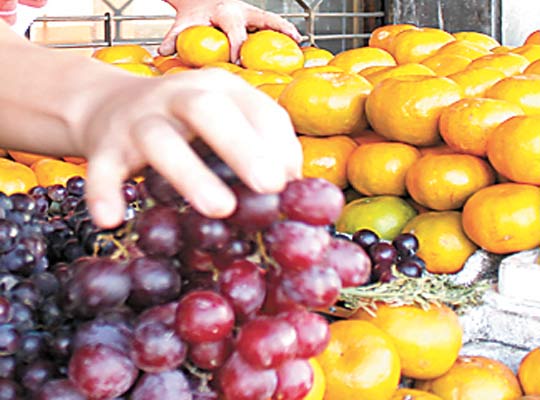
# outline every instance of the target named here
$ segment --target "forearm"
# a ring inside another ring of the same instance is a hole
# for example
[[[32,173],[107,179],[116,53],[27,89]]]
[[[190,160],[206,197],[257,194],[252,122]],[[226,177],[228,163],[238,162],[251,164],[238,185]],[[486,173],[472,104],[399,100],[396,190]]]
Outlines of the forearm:
[[[0,147],[10,148],[58,155],[63,154],[82,155],[82,143],[73,132],[82,130],[86,113],[100,101],[100,90],[108,81],[116,79],[125,79],[124,73],[85,57],[54,51],[34,45],[14,34],[6,24],[0,23]]]

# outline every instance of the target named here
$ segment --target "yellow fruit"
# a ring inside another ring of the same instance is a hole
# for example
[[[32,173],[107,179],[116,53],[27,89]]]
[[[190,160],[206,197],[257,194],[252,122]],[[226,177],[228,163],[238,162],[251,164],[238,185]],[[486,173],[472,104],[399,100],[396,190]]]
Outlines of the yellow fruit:
[[[314,358],[308,360],[313,370],[313,385],[311,389],[308,393],[302,400],[323,400],[326,387],[326,379],[323,371],[318,361]]]
[[[422,64],[411,63],[409,64],[405,64],[393,67],[387,67],[383,69],[365,75],[366,79],[374,86],[383,81],[389,78],[392,78],[404,76],[435,76],[435,72],[426,66]]]
[[[286,74],[270,71],[260,71],[245,69],[243,69],[235,73],[253,86],[257,87],[263,84],[274,83],[288,83],[293,80],[291,76]]]
[[[138,76],[149,77],[156,77],[162,75],[156,68],[152,66],[147,64],[137,63],[115,63],[111,65],[124,70]]]
[[[402,31],[394,38],[393,43],[392,55],[393,55],[398,64],[415,63],[420,63],[435,53],[446,44],[455,40],[452,35],[442,30],[433,28],[421,28]]]
[[[452,55],[457,55],[466,57],[472,60],[481,57],[485,55],[490,54],[490,50],[486,49],[486,48],[469,41],[461,40],[456,40],[445,45],[438,50],[436,54],[439,55],[443,54]]]
[[[436,53],[435,55],[431,56],[423,61],[422,64],[434,71],[437,76],[446,76],[462,71],[471,63],[472,59],[464,56],[453,54],[440,54]]]
[[[491,98],[503,100],[516,104],[528,115],[540,115],[540,75],[530,74],[532,75],[519,75],[506,78],[498,82],[485,92],[485,96]]]
[[[470,42],[483,47],[489,50],[495,47],[500,46],[500,43],[495,39],[485,34],[477,32],[471,32],[466,31],[462,32],[458,32],[453,34],[453,35],[457,40],[461,40]]]
[[[389,52],[392,52],[394,39],[399,33],[403,31],[417,28],[413,25],[407,24],[392,24],[390,25],[386,25],[376,28],[372,33],[369,40],[369,46],[372,47],[380,48]]]
[[[523,359],[520,364],[518,372],[518,377],[525,394],[530,395],[540,395],[540,348],[536,348],[527,354]]]
[[[375,66],[395,66],[396,62],[390,53],[384,50],[377,48],[364,47],[345,51],[337,55],[330,61],[328,65],[339,67],[347,72],[354,73],[358,73],[364,69]]]
[[[439,397],[428,392],[423,391],[415,389],[398,389],[394,394],[391,400],[444,400]]]
[[[16,193],[25,193],[39,184],[34,173],[29,167],[21,163],[15,162],[4,158],[0,158],[0,191],[8,195]]]
[[[529,64],[529,61],[524,57],[520,55],[512,53],[501,53],[499,54],[490,54],[476,59],[471,62],[468,67],[472,69],[489,67],[497,69],[504,73],[507,76],[516,75],[522,73]]]
[[[327,63],[335,57],[330,51],[324,49],[312,47],[305,47],[301,49],[304,55],[304,67],[310,67],[323,66],[329,64]]]
[[[268,84],[264,84],[257,86],[258,89],[267,94],[271,97],[276,101],[278,101],[279,97],[285,88],[287,84],[283,83],[266,83]]]
[[[507,76],[502,72],[495,68],[485,67],[486,68],[467,69],[448,76],[451,79],[459,85],[463,90],[464,97],[484,97],[486,91],[496,83],[505,78]]]
[[[230,45],[227,36],[222,32],[214,27],[206,26],[194,26],[186,29],[177,35],[176,47],[180,61],[184,64],[191,67],[201,67],[205,65],[220,62],[228,62],[230,59]]]
[[[527,44],[529,45],[524,45],[520,47],[515,48],[510,51],[513,53],[518,54],[523,56],[529,60],[529,62],[533,62],[539,60],[540,60],[540,45],[536,44]]]
[[[154,59],[146,49],[138,45],[118,45],[116,46],[100,48],[93,53],[92,57],[101,61],[112,64],[119,63],[153,64]]]

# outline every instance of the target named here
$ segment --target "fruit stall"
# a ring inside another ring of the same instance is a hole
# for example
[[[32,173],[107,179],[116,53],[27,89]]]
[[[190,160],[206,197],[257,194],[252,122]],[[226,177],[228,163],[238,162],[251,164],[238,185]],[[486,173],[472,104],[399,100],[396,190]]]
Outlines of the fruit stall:
[[[38,19],[26,34],[32,41],[70,51],[84,49],[95,59],[132,74],[158,79],[199,69],[221,69],[236,75],[280,104],[288,112],[303,150],[303,178],[289,183],[280,194],[259,194],[247,188],[221,159],[200,143],[194,147],[214,173],[231,187],[239,202],[231,217],[213,220],[195,211],[155,169],[147,168],[124,183],[122,190],[127,207],[123,224],[107,231],[94,225],[84,198],[87,160],[69,155],[57,158],[6,149],[0,154],[0,399],[75,400],[93,399],[170,400],[494,400],[540,399],[540,58],[540,25],[524,33],[507,25],[537,5],[481,0],[446,2],[421,0],[301,1],[250,1],[293,20],[304,37],[300,45],[284,34],[267,30],[252,32],[240,49],[240,62],[232,63],[227,35],[212,26],[193,26],[179,33],[175,55],[164,57],[155,52],[173,15],[136,15],[112,1],[101,15],[49,15]],[[91,24],[87,39],[56,37],[56,25]],[[151,23],[155,30],[126,26],[133,23]]]

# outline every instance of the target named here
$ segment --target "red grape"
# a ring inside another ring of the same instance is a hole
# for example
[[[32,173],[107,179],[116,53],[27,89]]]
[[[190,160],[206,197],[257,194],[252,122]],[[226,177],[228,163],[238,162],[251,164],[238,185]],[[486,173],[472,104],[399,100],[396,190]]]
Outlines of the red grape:
[[[193,246],[203,250],[216,250],[222,247],[228,242],[231,235],[230,230],[224,221],[216,219],[210,219],[193,210],[191,210],[182,216],[182,224],[183,232],[186,242]]]
[[[296,357],[308,359],[316,356],[323,352],[330,340],[330,331],[327,321],[320,315],[305,310],[303,311],[289,311],[279,314],[278,317],[285,320],[293,326],[296,331],[298,344]]]
[[[358,244],[366,251],[373,245],[379,242],[380,238],[376,233],[368,229],[361,229],[354,233],[352,239],[354,242]]]
[[[180,257],[182,262],[185,267],[194,271],[204,272],[208,272],[214,270],[214,264],[212,256],[210,253],[194,247],[186,247],[182,252]]]
[[[373,263],[375,264],[387,261],[394,262],[397,258],[397,252],[395,248],[389,243],[383,242],[375,244],[369,248],[369,254],[371,258]]]
[[[234,213],[228,220],[231,224],[238,226],[248,231],[262,230],[268,227],[274,222],[278,220],[280,215],[279,210],[279,195],[275,194],[261,194],[253,191],[243,184],[236,184],[231,187],[237,198],[237,207]]]
[[[336,271],[331,268],[327,268],[318,266],[314,266],[303,271],[299,272],[285,274],[282,282],[282,286],[286,295],[293,300],[305,306],[317,308],[320,307],[330,307],[335,303],[339,296],[341,288],[341,282],[339,276]]]
[[[152,168],[146,168],[144,172],[144,185],[145,189],[150,195],[153,198],[159,203],[165,205],[176,206],[182,203],[182,198],[176,189],[170,185],[164,177],[163,177]]]
[[[11,380],[2,378],[0,381],[0,400],[22,400],[22,388],[15,382]]]
[[[392,242],[393,245],[401,257],[405,257],[413,255],[417,252],[419,245],[418,239],[413,234],[409,233],[404,233],[397,236]]]
[[[141,314],[139,316],[137,321],[138,325],[149,323],[154,323],[158,322],[163,324],[169,327],[173,327],[175,323],[176,319],[176,311],[178,306],[178,302],[173,302],[162,305],[158,305],[148,309]]]
[[[146,211],[140,216],[136,226],[136,230],[139,236],[137,243],[140,248],[148,255],[164,256],[171,257],[176,254],[181,250],[183,244],[182,240],[181,221],[180,215],[176,209],[171,207],[157,206]]]
[[[81,394],[71,382],[67,379],[61,379],[59,380],[53,380],[48,382],[43,385],[36,395],[36,400],[83,400],[88,399]]]
[[[131,400],[192,400],[191,392],[188,381],[183,373],[179,371],[169,371],[155,374],[144,374],[138,382],[130,397]]]
[[[193,364],[199,368],[206,370],[214,370],[221,367],[227,359],[232,351],[232,341],[228,338],[214,342],[205,342],[190,345],[188,357]]]
[[[338,274],[341,280],[343,287],[351,287],[363,285],[369,281],[371,273],[371,262],[369,257],[363,249],[355,243],[347,240],[333,238],[321,264],[333,268]]]
[[[301,359],[293,359],[284,362],[277,370],[278,380],[278,384],[274,398],[285,400],[301,400],[308,394],[312,387],[314,378],[311,366],[307,360]]]

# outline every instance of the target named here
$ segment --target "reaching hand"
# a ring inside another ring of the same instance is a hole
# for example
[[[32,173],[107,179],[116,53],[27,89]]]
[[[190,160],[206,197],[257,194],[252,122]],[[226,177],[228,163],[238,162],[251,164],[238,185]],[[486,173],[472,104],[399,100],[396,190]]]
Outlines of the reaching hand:
[[[167,0],[177,11],[176,20],[164,39],[158,51],[163,55],[170,55],[174,53],[176,38],[180,32],[191,26],[200,25],[211,25],[219,27],[228,35],[231,46],[231,59],[234,63],[238,58],[240,47],[247,37],[247,29],[272,29],[288,35],[297,41],[301,41],[301,36],[293,24],[273,13],[265,11],[239,0]]]

